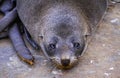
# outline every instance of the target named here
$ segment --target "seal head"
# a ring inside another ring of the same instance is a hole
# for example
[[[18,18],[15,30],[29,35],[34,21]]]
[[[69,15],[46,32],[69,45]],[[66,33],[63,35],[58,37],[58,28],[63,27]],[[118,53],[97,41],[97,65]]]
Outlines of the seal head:
[[[86,24],[83,18],[83,16],[74,9],[68,7],[58,6],[56,8],[52,9],[53,8],[49,9],[49,10],[46,15],[42,18],[44,22],[42,23],[43,27],[42,32],[42,36],[43,36],[41,41],[43,42],[42,44],[44,45],[43,49],[45,50],[48,56],[53,62],[57,67],[67,69],[65,68],[70,68],[78,62],[78,58],[82,53],[84,49],[85,45],[85,32]]]

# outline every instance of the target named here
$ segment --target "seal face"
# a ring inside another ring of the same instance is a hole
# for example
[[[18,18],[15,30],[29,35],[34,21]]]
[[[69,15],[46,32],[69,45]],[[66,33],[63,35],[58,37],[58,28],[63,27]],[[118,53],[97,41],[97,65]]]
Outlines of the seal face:
[[[62,25],[54,28],[58,30],[55,30],[56,33],[51,38],[49,37],[50,38],[49,42],[45,42],[45,47],[47,54],[48,52],[49,58],[50,56],[52,60],[58,67],[67,68],[68,68],[74,65],[78,60],[78,56],[80,56],[83,51],[85,44],[83,36],[82,36],[78,34],[78,35],[75,33],[74,32],[70,26],[66,26],[62,24],[60,24]],[[64,26],[65,28],[62,30],[62,29]]]
[[[51,9],[49,10],[47,14],[43,17],[43,21],[45,21],[42,25],[44,26],[42,34],[43,36],[42,42],[43,41],[44,48],[46,52],[52,61],[60,68],[69,68],[76,64],[78,60],[78,58],[82,53],[84,49],[85,45],[85,36],[83,32],[85,26],[84,21],[81,14],[77,12],[77,11],[73,9],[68,7],[69,6],[57,6],[57,7],[53,9],[55,10]]]

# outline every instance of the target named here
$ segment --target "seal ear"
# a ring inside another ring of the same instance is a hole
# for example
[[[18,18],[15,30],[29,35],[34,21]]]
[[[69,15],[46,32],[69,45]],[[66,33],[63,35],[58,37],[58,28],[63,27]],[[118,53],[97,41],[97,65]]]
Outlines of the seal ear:
[[[82,10],[84,15],[85,15],[85,17],[88,22],[89,28],[90,26],[91,33],[96,29],[98,24],[102,18],[106,10],[107,6],[107,0],[79,0],[80,2],[80,6]]]

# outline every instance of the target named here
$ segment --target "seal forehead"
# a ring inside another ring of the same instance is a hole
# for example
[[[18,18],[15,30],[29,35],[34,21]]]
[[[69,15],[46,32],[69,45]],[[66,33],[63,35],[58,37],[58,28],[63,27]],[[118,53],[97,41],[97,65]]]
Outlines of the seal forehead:
[[[73,32],[73,27],[69,25],[64,23],[60,23],[60,24],[57,25],[59,26],[54,27],[54,30],[56,35],[61,37],[62,38],[66,38],[72,34]]]

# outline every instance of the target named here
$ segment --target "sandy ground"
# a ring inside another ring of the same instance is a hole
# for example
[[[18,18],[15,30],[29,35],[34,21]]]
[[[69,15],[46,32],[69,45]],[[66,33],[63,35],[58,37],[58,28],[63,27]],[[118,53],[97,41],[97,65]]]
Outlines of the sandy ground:
[[[84,55],[80,58],[79,63],[78,65],[73,68],[69,70],[65,70],[56,69],[54,65],[51,65],[51,63],[47,61],[43,55],[39,52],[36,52],[31,48],[30,47],[31,51],[35,57],[36,61],[34,62],[36,62],[34,66],[29,66],[20,60],[19,59],[17,56],[11,43],[9,39],[0,40],[0,78],[120,78],[120,4],[116,4],[116,6],[115,7],[111,7],[107,12],[105,16],[98,29],[98,30],[94,36],[92,41],[89,45],[87,50]]]

